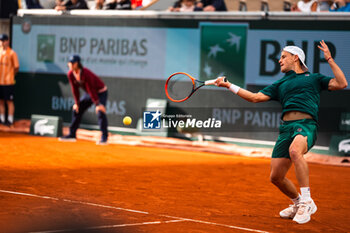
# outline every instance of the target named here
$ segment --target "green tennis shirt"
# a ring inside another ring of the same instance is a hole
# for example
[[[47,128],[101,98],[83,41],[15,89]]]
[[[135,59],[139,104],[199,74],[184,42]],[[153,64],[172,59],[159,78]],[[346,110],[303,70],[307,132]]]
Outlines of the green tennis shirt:
[[[293,71],[288,71],[284,77],[270,85],[259,91],[271,98],[271,100],[275,100],[280,102],[282,106],[282,118],[285,113],[291,111],[298,111],[307,113],[311,115],[316,122],[318,121],[318,115],[320,99],[320,92],[323,90],[328,90],[328,85],[332,77],[328,77],[321,74],[317,73],[312,74],[308,72],[297,74]]]

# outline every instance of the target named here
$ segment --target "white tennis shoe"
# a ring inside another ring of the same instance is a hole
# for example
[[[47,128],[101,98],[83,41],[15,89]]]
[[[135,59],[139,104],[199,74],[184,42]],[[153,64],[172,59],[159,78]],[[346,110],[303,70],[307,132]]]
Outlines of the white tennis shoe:
[[[302,201],[297,205],[298,209],[298,210],[293,220],[294,221],[300,224],[303,224],[309,222],[311,219],[311,215],[315,213],[317,211],[317,207],[312,199],[309,201]]]
[[[294,218],[296,214],[298,209],[297,205],[293,204],[294,205],[291,205],[287,208],[279,212],[281,218],[286,219],[292,219]]]

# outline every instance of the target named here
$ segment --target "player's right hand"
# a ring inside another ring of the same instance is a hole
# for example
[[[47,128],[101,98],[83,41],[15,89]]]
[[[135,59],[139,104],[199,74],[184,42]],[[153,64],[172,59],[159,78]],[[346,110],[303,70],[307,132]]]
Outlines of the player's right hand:
[[[226,82],[224,81],[225,77],[226,76],[220,76],[222,77],[218,77],[215,81],[215,85],[219,87],[224,87],[229,88],[231,84],[231,83],[227,81]]]
[[[79,111],[79,106],[76,104],[74,104],[72,108],[73,108],[73,112],[74,110],[77,114]]]

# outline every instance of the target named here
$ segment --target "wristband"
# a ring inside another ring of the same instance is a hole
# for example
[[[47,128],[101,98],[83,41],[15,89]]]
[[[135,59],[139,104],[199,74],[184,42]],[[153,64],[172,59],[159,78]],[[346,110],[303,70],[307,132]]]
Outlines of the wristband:
[[[326,60],[328,63],[331,58],[332,60],[332,57],[330,57]]]
[[[233,93],[237,94],[240,89],[240,87],[234,84],[231,84],[229,88],[227,88],[233,92]]]

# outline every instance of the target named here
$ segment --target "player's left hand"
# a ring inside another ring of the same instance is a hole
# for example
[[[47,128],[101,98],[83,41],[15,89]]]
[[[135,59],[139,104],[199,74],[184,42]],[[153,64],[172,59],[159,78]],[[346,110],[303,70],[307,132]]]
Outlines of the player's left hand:
[[[102,113],[106,113],[106,110],[104,105],[100,104],[98,105],[97,105],[95,109],[97,115],[100,110]]]
[[[320,45],[318,45],[318,48],[324,52],[324,56],[327,61],[328,61],[328,59],[332,57],[329,49],[327,45],[324,41],[323,39],[321,42],[320,40]]]

